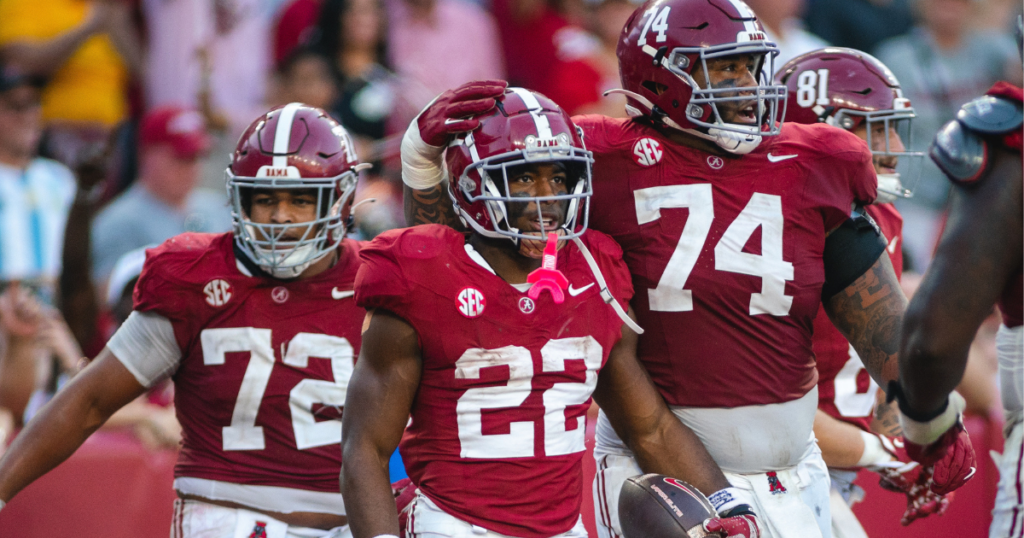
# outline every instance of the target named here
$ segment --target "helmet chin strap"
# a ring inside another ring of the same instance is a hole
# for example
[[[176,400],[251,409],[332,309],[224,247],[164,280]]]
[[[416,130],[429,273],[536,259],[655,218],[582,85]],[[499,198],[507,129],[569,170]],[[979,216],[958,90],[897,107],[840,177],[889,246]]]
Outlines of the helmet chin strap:
[[[695,129],[684,128],[676,122],[667,116],[659,114],[661,123],[669,127],[712,142],[728,152],[739,155],[744,155],[756,149],[762,140],[762,136],[745,134],[729,130],[710,127],[707,134]],[[645,97],[624,89],[613,89],[604,92],[604,96],[615,94],[620,94],[635,100],[647,109],[646,113],[628,105],[626,107],[626,112],[632,117],[645,116],[655,116],[653,112],[655,105]]]

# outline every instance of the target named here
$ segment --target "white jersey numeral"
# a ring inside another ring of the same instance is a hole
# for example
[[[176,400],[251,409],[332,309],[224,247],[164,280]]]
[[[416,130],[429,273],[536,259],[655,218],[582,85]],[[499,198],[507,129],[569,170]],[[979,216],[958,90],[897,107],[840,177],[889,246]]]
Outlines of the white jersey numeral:
[[[805,70],[799,74],[797,80],[797,104],[802,107],[807,108],[817,105],[826,106],[830,103],[828,96],[828,83],[829,69]]]
[[[785,294],[785,283],[794,279],[793,264],[783,259],[783,215],[780,196],[755,193],[747,205],[729,226],[715,248],[715,269],[723,271],[757,276],[762,279],[762,292],[752,294],[749,305],[750,314],[788,315],[793,298]],[[693,310],[692,290],[683,289],[703,249],[714,218],[712,188],[710,184],[694,184],[652,187],[634,191],[638,224],[643,225],[661,218],[661,209],[686,208],[690,212],[680,237],[656,288],[647,290],[651,311],[682,312]],[[761,255],[742,252],[743,247],[760,226],[761,232]]]
[[[655,289],[649,290],[650,310],[655,311],[692,311],[692,290],[683,289],[701,253],[714,218],[712,198],[712,188],[710,184],[697,184],[654,187],[634,191],[637,217],[640,226],[661,218],[661,209],[674,208],[689,208],[689,214],[681,236]]]
[[[788,315],[794,297],[785,295],[785,282],[794,280],[794,266],[783,259],[783,220],[780,196],[754,193],[747,205],[728,228],[715,248],[715,268],[719,270],[762,277],[762,291],[751,295],[749,310],[750,315],[765,314],[780,316]],[[741,250],[759,226],[761,230],[761,255],[745,253]]]
[[[859,356],[851,344],[849,350],[849,358],[842,368],[837,374],[834,380],[834,402],[839,413],[846,417],[864,417],[869,416],[875,404],[878,385],[867,373]],[[870,381],[865,392],[858,391],[858,378],[862,376]]]
[[[534,457],[534,421],[511,422],[507,433],[483,433],[483,413],[519,407],[531,393],[534,373],[532,354],[526,347],[507,346],[490,350],[476,348],[467,350],[456,362],[455,379],[479,379],[483,368],[506,366],[509,371],[509,379],[505,385],[468,389],[459,399],[456,406],[458,430],[461,448],[460,455],[464,458],[495,459]],[[586,381],[557,383],[542,394],[545,408],[544,425],[545,437],[544,450],[547,456],[577,453],[584,450],[585,417],[578,417],[576,429],[567,430],[565,410],[568,406],[585,404],[595,387],[603,353],[602,347],[592,336],[550,340],[541,350],[542,372],[564,372],[568,360],[583,360],[586,367]]]
[[[643,14],[647,19],[636,44],[639,46],[643,46],[647,44],[646,37],[649,30],[656,31],[655,42],[660,43],[667,41],[668,19],[671,7],[667,6],[661,8],[655,7],[648,10]]]
[[[330,359],[334,381],[311,379],[303,379],[290,392],[289,404],[291,411],[293,429],[298,450],[333,444],[341,443],[341,422],[337,420],[316,421],[311,409],[315,403],[340,408],[344,406],[347,392],[347,386],[352,374],[354,365],[354,349],[345,338],[329,335],[309,333],[298,333],[290,340],[282,363],[299,368],[306,368],[311,357]]]
[[[290,391],[290,407],[297,448],[302,449],[341,443],[341,421],[315,422],[311,409],[314,403],[339,407],[344,405],[347,385],[353,369],[354,351],[350,343],[344,338],[319,334],[299,333],[290,341],[284,354],[283,363],[299,368],[306,368],[310,357],[326,358],[331,360],[334,381],[307,379],[301,381]],[[233,410],[231,424],[222,428],[222,445],[224,451],[243,450],[262,450],[266,447],[263,427],[256,425],[257,415],[273,369],[275,360],[270,329],[250,328],[206,328],[200,335],[205,365],[224,365],[226,353],[249,352],[250,356]]]

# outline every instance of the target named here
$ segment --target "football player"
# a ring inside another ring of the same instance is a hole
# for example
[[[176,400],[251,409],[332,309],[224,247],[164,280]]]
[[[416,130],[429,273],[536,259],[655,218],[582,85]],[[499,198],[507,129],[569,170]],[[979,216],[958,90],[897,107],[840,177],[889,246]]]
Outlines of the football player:
[[[246,537],[262,528],[268,538],[348,536],[345,509],[339,489],[341,425],[340,416],[365,313],[352,299],[360,243],[344,237],[360,165],[346,130],[320,109],[294,103],[274,109],[252,123],[240,138],[226,173],[234,223],[233,234],[182,234],[149,251],[135,290],[134,310],[100,354],[24,430],[0,462],[0,499],[6,500],[64,460],[113,413],[167,376],[175,382],[175,404],[184,439],[175,471],[176,500],[172,537]]]
[[[874,225],[850,208],[876,199],[876,180],[870,150],[853,133],[825,124],[781,125],[785,87],[769,83],[777,47],[767,40],[753,12],[739,0],[651,0],[638,8],[625,27],[617,52],[630,120],[591,116],[576,118],[595,157],[592,226],[620,242],[637,292],[632,304],[646,333],[639,338],[638,356],[676,415],[699,436],[734,487],[711,500],[716,507],[738,498],[753,504],[767,536],[830,536],[829,480],[812,432],[818,397],[811,339],[813,322],[820,304],[855,348],[871,376],[880,384],[898,377],[895,358],[901,318],[906,303],[885,250],[887,243]],[[451,213],[437,207],[437,183],[445,178],[436,163],[450,132],[467,123],[445,120],[470,115],[479,90],[458,89],[459,103],[437,100],[411,125],[403,142],[403,178],[412,190],[406,213],[411,222],[451,220]],[[641,472],[604,417],[599,417],[595,490],[601,536],[618,536],[617,496],[622,481]],[[942,493],[960,486],[970,471],[958,463],[933,486]]]
[[[923,153],[907,151],[902,140],[909,137],[910,124],[915,115],[909,100],[903,97],[899,82],[887,67],[871,55],[849,48],[827,48],[801,55],[787,62],[776,74],[776,80],[787,87],[787,122],[810,124],[822,122],[840,127],[866,141],[873,154],[873,163],[878,179],[878,196],[873,204],[863,208],[888,240],[886,250],[897,278],[902,273],[902,219],[892,202],[913,193],[902,185],[905,177],[911,186],[919,176]],[[903,520],[905,524],[945,508],[949,502],[930,490],[929,476],[917,462],[909,462],[903,450],[895,407],[884,403],[875,408],[879,387],[867,373],[859,356],[822,310],[814,321],[813,347],[818,373],[818,409],[814,424],[814,432],[831,476],[831,504],[833,537],[865,537],[865,532],[849,507],[859,488],[853,484],[858,468],[866,467],[883,475],[883,485],[908,495],[908,509]],[[873,420],[885,429],[872,433]]]
[[[1007,83],[997,83],[988,94],[963,106],[955,119],[938,131],[929,155],[952,181],[949,217],[934,258],[907,311],[900,350],[899,365],[901,390],[893,391],[899,403],[901,424],[910,449],[930,460],[966,436],[960,415],[965,403],[953,390],[963,376],[969,348],[981,323],[997,303],[1003,318],[996,340],[1005,418],[1003,454],[999,459],[1000,478],[989,536],[993,538],[1020,536],[1024,531],[1024,503],[1022,499],[1022,392],[1024,388],[1024,313],[1024,272],[1021,265],[1024,254],[1024,189],[1022,185],[1022,89]]]
[[[362,349],[346,404],[343,445],[343,490],[355,537],[396,537],[399,527],[387,479],[387,458],[398,444],[418,494],[405,510],[407,536],[490,537],[587,537],[581,517],[585,416],[593,396],[646,470],[683,478],[705,492],[723,491],[730,486],[699,440],[672,415],[635,357],[636,326],[626,313],[633,289],[620,247],[604,234],[586,230],[591,190],[590,155],[568,115],[547,98],[522,88],[510,88],[491,101],[492,110],[447,149],[453,206],[472,231],[469,238],[445,225],[421,226],[384,233],[362,249],[363,264],[356,281],[356,302],[368,309]],[[757,537],[758,528],[750,506],[735,503],[703,523],[706,528]]]

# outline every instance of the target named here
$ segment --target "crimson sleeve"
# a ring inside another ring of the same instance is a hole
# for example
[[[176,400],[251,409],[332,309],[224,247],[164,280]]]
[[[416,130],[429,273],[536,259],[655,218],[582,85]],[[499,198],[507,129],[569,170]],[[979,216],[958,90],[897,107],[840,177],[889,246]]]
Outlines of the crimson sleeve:
[[[355,282],[355,300],[357,305],[368,310],[375,308],[382,308],[403,317],[403,313],[409,306],[408,300],[410,289],[409,281],[405,274],[401,263],[402,239],[406,228],[383,233],[370,242],[363,245],[359,255],[363,262],[358,271]]]
[[[820,124],[820,129],[815,138],[818,143],[819,154],[813,176],[814,181],[808,186],[813,197],[817,197],[819,206],[824,208],[824,215],[827,230],[833,230],[849,218],[853,204],[867,205],[874,201],[877,195],[877,178],[873,165],[871,153],[865,142],[852,133],[835,127]]]

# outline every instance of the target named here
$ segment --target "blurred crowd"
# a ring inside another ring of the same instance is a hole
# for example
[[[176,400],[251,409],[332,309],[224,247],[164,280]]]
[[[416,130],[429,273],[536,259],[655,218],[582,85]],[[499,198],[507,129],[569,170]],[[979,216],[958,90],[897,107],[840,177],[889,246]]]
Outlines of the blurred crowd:
[[[131,294],[146,248],[184,231],[227,232],[232,223],[223,185],[227,155],[247,123],[271,107],[298,100],[327,110],[353,133],[361,159],[374,165],[360,180],[356,210],[357,234],[365,239],[403,224],[398,149],[401,135],[420,109],[442,91],[473,79],[501,78],[546,94],[573,114],[625,115],[623,97],[602,94],[619,86],[615,49],[623,26],[637,5],[630,0],[0,0],[0,442],[82,366],[82,356],[93,356],[131,309]],[[1022,9],[1018,0],[747,0],[781,50],[776,67],[796,55],[831,44],[872,52],[893,70],[917,113],[910,150],[925,150],[939,126],[952,118],[959,106],[1001,79],[1020,84],[1023,76],[1012,35],[1012,22]],[[947,180],[928,161],[911,199],[902,200],[908,292],[928,262],[942,225]],[[160,387],[116,416],[110,427],[131,428],[152,446],[176,446],[178,433],[166,387]],[[978,413],[998,412],[992,327],[983,329],[968,378],[976,389],[963,389]]]

